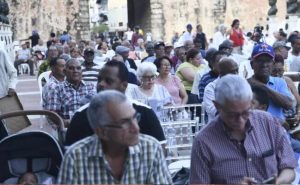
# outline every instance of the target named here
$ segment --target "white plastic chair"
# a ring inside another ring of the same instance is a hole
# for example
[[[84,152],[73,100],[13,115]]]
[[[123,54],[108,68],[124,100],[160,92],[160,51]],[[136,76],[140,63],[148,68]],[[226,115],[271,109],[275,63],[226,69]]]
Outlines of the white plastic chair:
[[[46,82],[47,83],[50,79],[50,75],[52,71],[48,71],[41,73],[38,77],[38,84],[40,93],[41,101],[41,105],[42,103],[42,98],[43,82],[43,78]]]
[[[167,162],[169,165],[169,170],[173,172],[179,170],[183,167],[189,167],[189,164],[193,139],[199,130],[205,125],[204,118],[204,113],[203,108],[201,104],[187,104],[189,105],[172,106],[168,106],[164,107],[161,111],[161,122],[167,142],[166,143],[167,154],[166,157]]]
[[[29,73],[30,69],[29,64],[25,63],[23,63],[19,65],[18,68],[18,69],[21,74],[25,74],[26,72]]]

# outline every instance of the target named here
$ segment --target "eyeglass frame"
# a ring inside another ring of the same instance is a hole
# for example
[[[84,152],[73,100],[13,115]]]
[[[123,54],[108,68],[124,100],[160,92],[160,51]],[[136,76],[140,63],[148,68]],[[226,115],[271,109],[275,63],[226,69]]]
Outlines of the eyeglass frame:
[[[110,124],[105,125],[102,127],[113,128],[118,129],[122,129],[126,130],[126,129],[130,128],[130,127],[133,123],[135,121],[139,122],[141,118],[141,113],[137,112],[135,112],[135,113],[131,118],[127,118],[123,119],[120,121],[114,122],[110,122]]]

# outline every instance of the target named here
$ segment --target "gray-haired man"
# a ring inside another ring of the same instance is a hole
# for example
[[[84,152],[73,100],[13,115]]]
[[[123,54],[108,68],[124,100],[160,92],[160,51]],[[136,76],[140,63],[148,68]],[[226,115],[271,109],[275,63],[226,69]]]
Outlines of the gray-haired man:
[[[243,184],[260,183],[264,184],[266,180],[273,177],[275,181],[267,183],[284,184],[290,184],[293,180],[295,176],[294,169],[297,165],[292,148],[289,143],[283,128],[280,124],[279,121],[268,113],[251,109],[252,92],[251,88],[246,79],[237,75],[228,74],[218,80],[215,90],[215,99],[214,103],[219,113],[218,117],[208,124],[196,137],[194,141],[192,150],[190,184]]]
[[[138,121],[140,117],[140,113],[136,112],[131,103],[123,93],[112,90],[108,90],[98,93],[92,100],[87,111],[89,122],[95,134],[80,141],[70,147],[65,156],[61,167],[58,179],[58,184],[173,184],[167,167],[162,149],[158,141],[151,137],[139,133]]]

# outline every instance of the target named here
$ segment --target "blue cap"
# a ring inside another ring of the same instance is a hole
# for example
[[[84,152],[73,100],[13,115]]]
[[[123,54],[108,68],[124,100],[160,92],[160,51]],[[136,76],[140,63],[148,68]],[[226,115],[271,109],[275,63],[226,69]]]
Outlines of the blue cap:
[[[192,25],[191,24],[187,24],[186,28],[191,29],[192,29]]]
[[[260,43],[262,44],[257,44],[254,48],[252,52],[252,56],[251,54],[252,59],[254,59],[263,54],[266,54],[273,58],[275,57],[275,53],[273,48],[271,48],[273,47],[265,43]]]

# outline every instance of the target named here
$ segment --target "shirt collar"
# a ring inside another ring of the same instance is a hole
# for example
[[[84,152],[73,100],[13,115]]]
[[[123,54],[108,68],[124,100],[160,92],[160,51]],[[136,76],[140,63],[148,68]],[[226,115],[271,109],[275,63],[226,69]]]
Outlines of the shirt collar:
[[[269,76],[269,79],[268,84],[273,85],[274,85],[275,82],[275,78],[271,76]]]
[[[65,81],[66,85],[71,87],[75,86],[66,80]],[[87,84],[82,80],[81,79],[80,86],[84,85],[82,86],[84,86]]]
[[[91,146],[88,151],[88,157],[102,157],[104,156],[102,148],[102,145],[100,140],[96,134],[94,134],[92,140]],[[140,153],[141,149],[141,144],[140,141],[137,145],[133,146],[129,146],[129,155],[134,155]]]
[[[233,140],[232,135],[231,137],[231,133],[232,129],[231,129],[225,125],[225,124],[221,118],[220,119],[220,115],[218,118],[221,123],[222,123],[222,127],[224,131],[226,136],[231,140]],[[251,119],[252,121],[251,117],[252,113],[250,113],[249,117],[246,123],[246,128],[245,132],[248,133],[253,129],[253,126],[251,122],[252,122]]]

